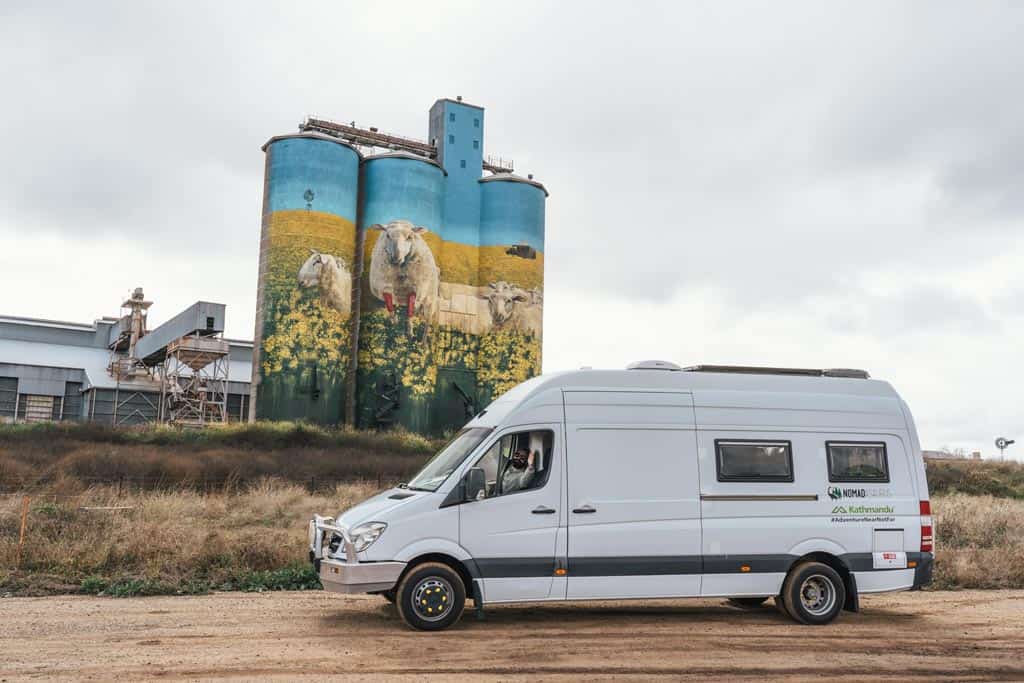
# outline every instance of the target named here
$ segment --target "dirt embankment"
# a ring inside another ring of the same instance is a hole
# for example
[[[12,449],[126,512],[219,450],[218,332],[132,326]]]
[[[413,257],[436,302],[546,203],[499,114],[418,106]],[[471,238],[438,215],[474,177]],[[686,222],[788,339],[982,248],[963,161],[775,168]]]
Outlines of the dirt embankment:
[[[199,597],[160,597],[119,600],[83,597],[17,598],[0,600],[0,679],[11,681],[27,679],[131,681],[147,679],[320,680],[327,678],[562,680],[666,677],[675,680],[836,680],[1024,680],[1024,590],[906,593],[864,597],[862,614],[843,614],[837,623],[826,627],[798,626],[769,607],[745,613],[716,600],[491,607],[481,623],[469,611],[455,628],[436,635],[405,630],[391,606],[372,596],[339,596],[317,592],[253,594],[226,593]]]

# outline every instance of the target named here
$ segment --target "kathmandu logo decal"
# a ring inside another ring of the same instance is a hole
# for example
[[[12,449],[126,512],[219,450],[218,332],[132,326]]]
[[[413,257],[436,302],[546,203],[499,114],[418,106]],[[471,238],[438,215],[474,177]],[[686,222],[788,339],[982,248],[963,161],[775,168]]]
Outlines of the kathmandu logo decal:
[[[837,506],[833,508],[832,513],[833,515],[840,514],[848,514],[846,507],[842,506]]]

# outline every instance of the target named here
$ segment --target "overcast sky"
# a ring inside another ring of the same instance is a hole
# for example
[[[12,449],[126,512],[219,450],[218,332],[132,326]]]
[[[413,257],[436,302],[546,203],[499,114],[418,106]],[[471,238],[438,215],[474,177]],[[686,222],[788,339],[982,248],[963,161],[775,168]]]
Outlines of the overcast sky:
[[[597,3],[349,3],[27,2],[5,0],[0,15],[0,313],[81,321],[112,314],[133,286],[144,286],[158,323],[199,298],[228,304],[228,334],[249,340],[253,333],[263,162],[260,146],[273,134],[291,132],[308,113],[425,139],[428,108],[436,98],[460,96],[487,109],[486,153],[515,158],[518,173],[533,173],[548,186],[544,368],[620,367],[634,359],[663,358],[678,362],[862,368],[893,383],[914,409],[925,448],[961,447],[991,455],[995,436],[1024,437],[1024,338],[1024,4],[1007,2],[616,3],[614,11],[599,11]]]

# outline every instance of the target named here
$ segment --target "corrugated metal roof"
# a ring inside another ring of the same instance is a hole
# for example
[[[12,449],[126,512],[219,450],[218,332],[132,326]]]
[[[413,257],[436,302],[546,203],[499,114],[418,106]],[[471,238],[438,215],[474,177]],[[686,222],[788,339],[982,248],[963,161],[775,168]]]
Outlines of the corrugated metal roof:
[[[0,323],[14,324],[38,327],[69,329],[80,331],[95,331],[96,327],[95,323],[91,324],[22,317],[18,316],[0,315]]]

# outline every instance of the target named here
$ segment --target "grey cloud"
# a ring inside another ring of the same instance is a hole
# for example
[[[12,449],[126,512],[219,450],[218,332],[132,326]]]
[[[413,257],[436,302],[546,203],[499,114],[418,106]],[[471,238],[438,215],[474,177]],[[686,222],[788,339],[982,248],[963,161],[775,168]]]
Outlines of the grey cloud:
[[[753,313],[805,314],[810,326],[878,340],[891,328],[977,331],[988,338],[1007,333],[986,306],[960,293],[955,281],[920,290],[906,273],[982,271],[994,256],[1020,247],[1022,159],[1024,7],[1006,3],[647,3],[601,8],[593,3],[432,4],[306,3],[6,3],[0,9],[0,89],[6,101],[0,131],[0,240],[15,235],[59,236],[72,259],[77,245],[122,239],[152,246],[158,268],[187,270],[200,247],[211,265],[197,297],[225,292],[233,321],[252,316],[263,165],[259,146],[271,135],[291,131],[306,113],[348,120],[422,138],[433,98],[458,94],[487,108],[486,152],[514,157],[519,171],[535,173],[551,190],[547,218],[547,288],[553,298],[570,288],[596,298],[661,303],[677,292],[715,291],[731,321]],[[890,273],[896,294],[885,300],[862,293],[863,278],[872,273]],[[818,312],[819,301],[858,301],[832,316]],[[993,283],[1016,292],[1023,282]]]
[[[915,286],[883,296],[858,289],[848,293],[845,298],[836,299],[835,309],[828,314],[830,327],[844,334],[859,335],[880,339],[917,335],[927,335],[934,338],[939,335],[964,334],[990,335],[1002,332],[1002,324],[978,298],[934,286]]]

